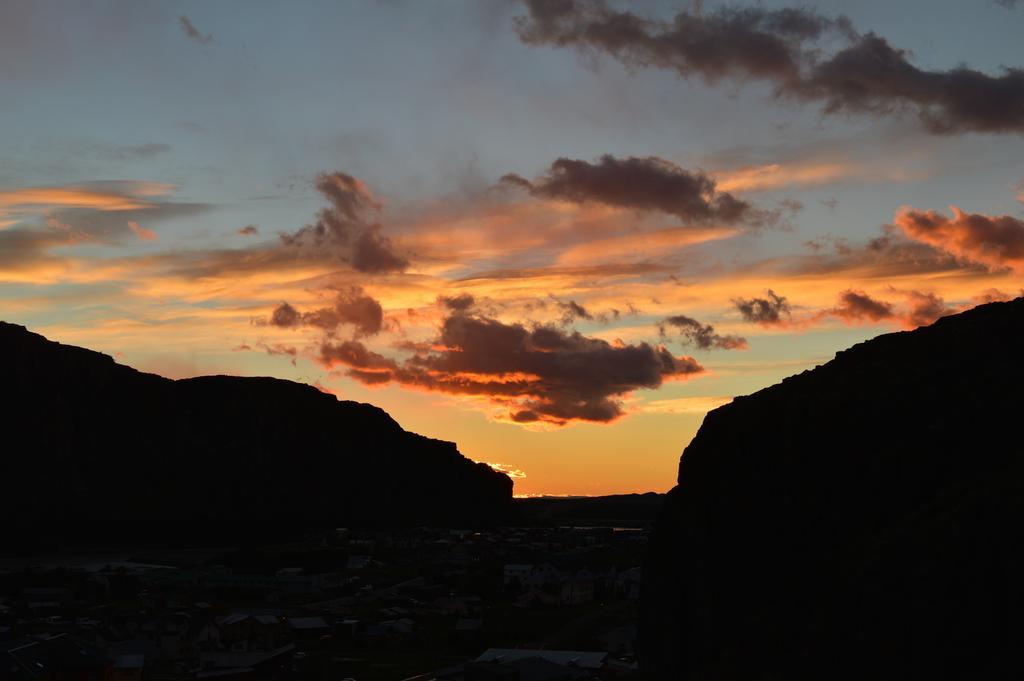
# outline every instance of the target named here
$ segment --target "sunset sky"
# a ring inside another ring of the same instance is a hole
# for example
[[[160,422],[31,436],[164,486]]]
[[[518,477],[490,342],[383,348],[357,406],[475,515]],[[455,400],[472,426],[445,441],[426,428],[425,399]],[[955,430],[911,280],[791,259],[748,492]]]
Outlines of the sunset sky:
[[[909,329],[985,301],[1016,297],[1024,284],[1024,71],[1024,1],[874,0],[813,3],[506,1],[196,2],[16,0],[0,6],[0,317],[59,341],[100,350],[135,368],[176,378],[205,374],[267,375],[306,382],[340,397],[380,405],[408,430],[456,442],[463,454],[511,472],[517,494],[598,494],[669,489],[679,458],[707,410],[832,358],[836,351],[881,333]],[[963,371],[970,358],[949,357],[950,371]]]

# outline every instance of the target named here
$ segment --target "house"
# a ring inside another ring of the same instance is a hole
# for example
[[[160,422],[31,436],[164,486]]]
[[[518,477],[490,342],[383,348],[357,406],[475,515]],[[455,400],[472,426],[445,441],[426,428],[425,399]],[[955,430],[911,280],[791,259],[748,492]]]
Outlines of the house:
[[[146,621],[137,630],[138,637],[146,640],[156,645],[159,650],[159,655],[166,659],[177,659],[191,652],[192,646],[188,635],[191,627],[190,617],[183,612],[169,614]]]
[[[263,615],[235,612],[221,618],[216,622],[219,632],[218,639],[221,644],[236,652],[243,652],[261,650],[271,650],[283,645],[284,630],[279,618],[273,615]]]
[[[534,608],[548,606],[556,606],[561,602],[559,597],[555,595],[539,589],[532,588],[519,595],[516,599],[515,603],[517,607]]]
[[[479,596],[463,596],[450,595],[437,597],[431,604],[432,608],[436,611],[444,614],[465,615],[472,614],[480,609],[481,605],[481,600]]]
[[[517,583],[521,586],[525,586],[528,579],[534,567],[532,564],[506,564],[503,569],[503,583],[507,586],[513,583]]]
[[[523,584],[530,587],[541,588],[551,585],[559,585],[565,582],[567,578],[566,574],[549,563],[545,563],[533,567]]]
[[[327,621],[322,617],[290,617],[286,619],[286,626],[293,640],[300,641],[313,641],[317,640],[321,637],[331,633],[331,628]]]
[[[574,605],[590,602],[594,600],[595,586],[595,576],[587,570],[583,569],[565,580],[561,586],[561,604]]]
[[[617,576],[615,582],[616,590],[624,597],[631,600],[639,600],[642,582],[641,567],[635,567],[624,571]]]
[[[209,617],[199,615],[192,618],[190,622],[188,637],[194,648],[201,651],[210,650],[220,646],[220,630],[216,623],[216,621]]]

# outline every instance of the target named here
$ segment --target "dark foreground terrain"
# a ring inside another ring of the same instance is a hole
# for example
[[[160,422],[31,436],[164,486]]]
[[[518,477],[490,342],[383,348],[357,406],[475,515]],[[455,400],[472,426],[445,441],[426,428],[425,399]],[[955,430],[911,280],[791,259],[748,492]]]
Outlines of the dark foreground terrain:
[[[479,681],[489,679],[548,681],[637,678],[635,647],[641,561],[648,533],[641,529],[535,527],[474,530],[423,528],[396,530],[336,530],[297,542],[239,549],[177,550],[164,549],[0,560],[0,679],[186,680],[212,678],[251,680],[315,679]]]
[[[1024,366],[1020,359],[1024,327],[1024,299],[982,306],[915,331],[882,336],[839,353],[833,361],[711,412],[682,456],[677,487],[670,493],[645,566],[641,651],[644,670],[655,679],[1007,679],[1024,677],[1024,447],[1021,431]]]
[[[0,420],[0,482],[0,518],[4,519],[1,554],[100,546],[219,546],[268,541],[339,527],[397,527],[428,524],[489,526],[508,518],[513,485],[508,477],[462,456],[453,444],[406,432],[379,407],[336,399],[309,386],[276,379],[214,376],[174,381],[119,365],[106,355],[49,341],[19,326],[0,322],[0,381],[6,402]]]
[[[109,546],[126,537],[144,540],[130,553],[7,561],[0,569],[0,673],[12,678],[247,679],[323,678],[553,681],[559,679],[1012,679],[1024,671],[1024,460],[1018,423],[1024,368],[1016,359],[1024,332],[1024,300],[983,306],[915,331],[886,335],[837,354],[836,360],[711,412],[682,457],[678,486],[668,495],[512,501],[509,479],[460,456],[453,446],[407,433],[373,406],[341,402],[295,383],[216,377],[175,382],[136,372],[96,353],[53,344],[18,327],[0,326],[5,359],[0,378],[16,399],[5,413],[10,446],[2,457],[7,548],[40,544],[45,548]],[[232,548],[170,552],[166,546],[211,546]],[[660,513],[649,544],[645,526]]]

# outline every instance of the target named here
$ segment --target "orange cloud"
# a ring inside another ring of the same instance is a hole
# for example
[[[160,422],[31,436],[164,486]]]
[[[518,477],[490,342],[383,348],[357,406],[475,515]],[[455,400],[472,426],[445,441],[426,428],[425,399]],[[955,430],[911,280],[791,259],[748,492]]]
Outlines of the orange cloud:
[[[764,191],[796,185],[809,186],[826,184],[854,176],[862,172],[861,167],[840,163],[810,163],[789,165],[777,164],[752,165],[737,168],[717,171],[713,173],[719,188],[725,191],[747,192]]]
[[[94,187],[87,185],[74,185],[59,187],[29,187],[0,190],[0,213],[19,211],[35,211],[59,207],[66,208],[85,208],[106,211],[121,211],[142,209],[152,205],[141,197],[155,197],[169,193],[175,187],[169,184],[141,182],[121,182],[117,183],[99,183]]]
[[[841,293],[839,305],[828,312],[829,314],[839,317],[849,323],[858,323],[867,320],[874,322],[893,318],[895,314],[891,303],[873,298],[863,291],[850,289]]]
[[[559,266],[574,266],[616,261],[641,259],[660,256],[677,249],[706,242],[731,238],[740,233],[738,228],[721,228],[702,230],[696,230],[692,228],[669,228],[610,237],[584,243],[568,248],[558,256],[556,261]]]
[[[141,241],[154,241],[158,238],[154,231],[142,227],[135,221],[130,220],[126,222],[132,231]]]
[[[1024,220],[1007,215],[992,216],[981,214],[966,213],[952,205],[953,219],[934,210],[920,211],[906,207],[896,214],[895,223],[908,238],[925,243],[966,261],[983,265],[991,269],[1009,268],[1019,273],[1024,272]]]
[[[956,308],[947,305],[944,299],[934,292],[914,290],[890,290],[904,297],[905,302],[901,305],[873,297],[861,290],[848,289],[839,295],[839,305],[819,313],[813,319],[819,319],[829,316],[837,317],[850,325],[888,321],[897,322],[905,328],[912,329],[933,323],[941,317],[974,306],[970,304]],[[981,295],[993,296],[993,292],[989,291]]]

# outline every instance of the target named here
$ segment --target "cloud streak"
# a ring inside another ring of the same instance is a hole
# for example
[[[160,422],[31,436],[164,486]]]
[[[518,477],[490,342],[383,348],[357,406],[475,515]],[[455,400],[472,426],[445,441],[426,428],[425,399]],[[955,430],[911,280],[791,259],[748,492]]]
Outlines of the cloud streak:
[[[162,183],[136,182],[96,182],[98,183],[44,187],[25,187],[0,190],[0,216],[24,213],[37,213],[58,209],[87,209],[101,211],[129,211],[152,207],[154,198],[170,193],[175,186]]]

